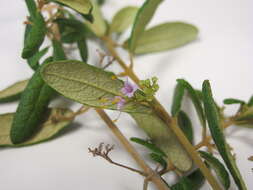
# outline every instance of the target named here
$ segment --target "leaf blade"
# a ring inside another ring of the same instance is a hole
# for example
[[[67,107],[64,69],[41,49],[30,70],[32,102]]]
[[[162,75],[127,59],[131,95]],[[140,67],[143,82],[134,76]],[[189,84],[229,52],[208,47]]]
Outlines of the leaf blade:
[[[14,113],[12,113],[4,114],[0,115],[1,126],[0,127],[0,147],[20,147],[32,145],[44,142],[50,140],[56,136],[69,125],[72,120],[69,120],[59,121],[55,123],[51,123],[49,122],[51,117],[52,117],[57,113],[61,112],[62,116],[66,117],[73,113],[71,110],[56,108],[58,109],[52,109],[48,118],[39,128],[39,131],[30,139],[20,144],[13,144],[11,141],[9,131],[10,131],[12,120],[13,122]]]
[[[220,120],[216,105],[212,95],[210,84],[208,80],[207,80],[203,82],[202,90],[204,106],[209,128],[214,141],[220,154],[221,155],[235,182],[240,190],[245,190],[247,189],[245,184],[240,173],[239,169],[238,169],[230,151],[226,143],[226,141],[222,131],[222,127],[220,125]]]
[[[21,94],[24,90],[27,85],[27,84],[29,80],[29,79],[25,80],[24,80],[17,82],[3,90],[0,91],[0,103],[4,103],[12,101],[14,101],[20,98]]]
[[[128,6],[129,7],[125,7],[118,11],[114,16],[112,20],[112,22],[110,26],[110,33],[117,32],[115,33],[120,33],[126,30],[134,21],[134,19],[137,13],[138,9],[138,7]]]
[[[57,1],[70,7],[80,13],[85,14],[85,15],[90,14],[90,13],[92,9],[92,5],[90,1],[88,0],[55,0],[53,1]]]
[[[146,26],[152,18],[157,8],[162,1],[163,0],[146,0],[145,2],[140,9],[139,9],[135,19],[133,28],[131,34],[129,44],[129,51],[133,53],[135,52],[136,45],[139,38],[142,34],[144,31]]]
[[[181,83],[177,83],[177,84],[174,91],[173,98],[172,102],[171,113],[173,117],[177,115],[181,109],[181,106],[184,94],[184,87]]]
[[[135,54],[142,54],[159,52],[177,48],[187,44],[191,42],[197,38],[198,32],[197,28],[193,25],[181,22],[168,22],[170,23],[166,23],[158,25],[147,30],[143,32],[137,43],[135,51]]]
[[[226,189],[229,189],[230,185],[230,182],[229,175],[226,169],[223,165],[219,160],[209,153],[203,151],[199,151],[200,154],[202,158],[204,158],[207,162],[214,170],[220,181]]]
[[[175,167],[182,171],[188,171],[192,166],[192,161],[191,159],[185,150],[182,146],[173,132],[164,122],[153,113],[130,113],[130,114],[134,119],[139,127],[143,129],[155,145],[164,152],[167,156],[167,161],[172,162]]]
[[[65,61],[59,61],[50,63],[43,67],[41,74],[42,74],[44,81],[61,94],[66,97],[83,104],[93,107],[98,107],[100,108],[117,110],[117,105],[113,101],[116,96],[122,96],[120,91],[123,86],[123,81],[117,79],[113,73],[105,71],[96,67],[89,65],[79,61],[71,60]],[[129,102],[124,105],[121,111],[126,112],[146,112],[148,107],[140,105],[134,102]]]

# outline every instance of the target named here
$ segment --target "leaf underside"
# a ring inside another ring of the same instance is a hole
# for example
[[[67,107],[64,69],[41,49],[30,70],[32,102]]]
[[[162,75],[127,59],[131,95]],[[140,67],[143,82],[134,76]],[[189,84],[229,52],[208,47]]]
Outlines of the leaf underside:
[[[57,120],[52,121],[51,118],[57,116],[62,116],[66,117],[73,113],[71,110],[57,108],[54,109],[50,110],[50,113],[47,120],[40,126],[36,134],[33,136],[28,140],[20,144],[14,144],[11,142],[10,135],[10,131],[14,115],[14,113],[9,113],[1,115],[0,116],[0,124],[1,122],[0,129],[0,147],[18,147],[31,145],[41,143],[51,139],[56,136],[71,123],[72,120],[55,121]]]

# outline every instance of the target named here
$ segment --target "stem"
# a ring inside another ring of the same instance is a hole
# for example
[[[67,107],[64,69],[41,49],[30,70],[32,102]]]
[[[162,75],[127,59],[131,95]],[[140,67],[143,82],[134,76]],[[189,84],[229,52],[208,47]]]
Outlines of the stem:
[[[153,108],[156,112],[159,117],[166,123],[168,127],[172,127],[171,128],[177,137],[178,139],[184,147],[195,163],[199,168],[214,190],[222,190],[220,186],[210,171],[202,161],[200,157],[196,151],[194,146],[192,145],[191,144],[185,136],[181,129],[178,126],[176,120],[170,117],[170,116],[160,103],[155,99],[153,102]],[[104,40],[108,49],[113,57],[116,59],[120,66],[124,69],[126,74],[137,84],[139,84],[139,79],[132,69],[129,68],[119,56],[116,51],[113,45],[112,46],[113,42],[109,37],[102,37],[102,40]]]
[[[150,179],[157,187],[160,190],[169,190],[169,187],[162,181],[161,177],[148,166],[142,159],[138,153],[134,148],[129,142],[127,139],[121,132],[115,124],[109,117],[102,109],[95,109],[96,111],[99,115],[104,121],[111,130],[116,137],[117,137],[124,147],[129,153],[136,162],[144,171],[146,173],[150,176],[152,176]]]

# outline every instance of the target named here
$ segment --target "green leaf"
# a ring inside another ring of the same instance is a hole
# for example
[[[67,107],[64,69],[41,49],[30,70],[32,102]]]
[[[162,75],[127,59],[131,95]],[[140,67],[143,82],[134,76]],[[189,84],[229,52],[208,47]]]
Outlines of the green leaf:
[[[138,126],[142,128],[147,134],[154,144],[166,154],[167,156],[168,161],[172,162],[175,167],[182,171],[188,171],[192,166],[192,161],[188,154],[180,143],[175,135],[169,126],[168,126],[158,117],[153,113],[130,113],[130,114],[135,120]]]
[[[27,84],[29,80],[29,79],[21,81],[20,81],[10,86],[5,89],[0,91],[0,103],[2,103],[14,101],[20,98],[21,94],[24,90],[27,85]]]
[[[79,32],[73,31],[75,32],[70,32],[65,34],[61,36],[61,40],[63,43],[67,43],[69,44],[74,43],[81,39],[82,37],[82,36]]]
[[[206,127],[206,120],[204,111],[202,105],[201,100],[196,92],[196,91],[186,80],[182,79],[177,79],[177,82],[181,84],[183,86],[184,86],[188,93],[194,105],[198,115],[200,121],[203,127]]]
[[[159,163],[165,170],[167,167],[167,163],[161,155],[154,153],[150,153],[149,155],[152,161],[153,160],[155,162]]]
[[[181,106],[184,94],[184,87],[181,83],[177,83],[176,87],[174,91],[173,100],[172,102],[171,113],[173,117],[177,116],[177,115],[181,109]]]
[[[128,6],[129,7],[125,7],[118,11],[114,16],[112,20],[112,22],[110,26],[110,33],[117,32],[115,33],[120,33],[124,31],[132,24],[133,24],[134,20],[138,10],[138,7]]]
[[[91,107],[97,107],[105,109],[118,109],[113,101],[116,96],[122,96],[120,92],[123,86],[123,81],[116,79],[114,74],[84,63],[82,62],[71,60],[61,61],[49,63],[42,68],[41,74],[45,82],[61,94],[73,100]],[[186,171],[190,169],[192,165],[192,161],[169,127],[161,120],[157,116],[153,114],[151,109],[137,102],[128,101],[120,111],[125,112],[129,112],[134,119],[136,120],[138,124],[149,136],[160,149],[164,151],[177,168],[183,171]]]
[[[53,21],[60,25],[62,27],[60,28],[69,27],[73,29],[73,30],[82,34],[84,34],[87,30],[86,26],[81,22],[78,20],[74,18],[58,18],[55,20]],[[61,32],[63,32],[62,30]]]
[[[207,119],[209,128],[213,139],[219,152],[223,159],[226,165],[234,179],[235,182],[240,190],[245,190],[247,189],[239,170],[236,165],[236,163],[230,151],[225,139],[224,135],[222,131],[221,120],[220,120],[218,111],[212,95],[210,84],[208,80],[204,81],[202,89],[204,106]]]
[[[189,141],[189,142],[193,143],[193,129],[191,121],[185,112],[181,111],[180,111],[177,117],[178,121],[178,124],[180,128],[184,133]]]
[[[112,109],[116,110],[117,106],[114,101],[116,96],[122,96],[120,91],[123,86],[123,81],[116,78],[115,74],[111,73],[90,65],[84,63],[79,61],[68,60],[66,61],[60,61],[51,63],[46,65],[42,70],[42,76],[46,83],[57,91],[64,96],[80,103],[87,105],[91,107],[97,107],[107,109]],[[146,106],[143,106],[134,102],[128,101],[124,106],[121,111],[126,112],[145,112],[148,110]]]
[[[42,57],[48,52],[49,47],[47,47],[43,49],[42,50],[37,52],[31,57],[27,59],[27,61],[30,67],[34,70],[36,70],[39,66],[39,62]]]
[[[103,17],[99,7],[95,1],[93,0],[92,2],[93,6],[92,15],[94,20],[93,23],[87,22],[86,23],[87,26],[96,36],[101,37],[105,35],[107,30],[107,26],[105,21]]]
[[[77,41],[77,44],[79,52],[83,62],[86,62],[88,58],[88,50],[86,40],[83,36],[83,38]]]
[[[162,1],[163,0],[146,0],[145,2],[139,10],[135,18],[134,24],[132,30],[129,43],[129,51],[133,53],[134,53],[137,45],[138,40],[139,40],[143,33],[145,29],[147,24],[149,23],[153,16],[157,8]]]
[[[55,61],[66,60],[66,56],[62,45],[61,41],[59,41],[55,39],[53,41],[52,39],[53,53],[53,60]]]
[[[28,9],[31,19],[32,20],[34,20],[37,14],[37,8],[36,4],[34,0],[25,0],[26,5]]]
[[[180,47],[189,43],[196,39],[198,34],[198,29],[194,26],[190,24],[179,22],[168,22],[170,23],[166,23],[158,25],[149,29],[142,33],[137,42],[135,51],[133,52],[136,54],[143,54],[157,52],[163,51]]]
[[[182,177],[179,181],[179,182],[172,186],[171,189],[172,190],[197,190],[201,188],[201,187],[204,183],[205,179],[203,175],[199,169],[196,170],[187,176]]]
[[[62,116],[66,117],[71,115],[73,113],[71,110],[58,108],[56,109],[52,109],[46,120],[38,127],[38,129],[37,133],[28,140],[20,144],[13,144],[11,141],[10,134],[9,134],[12,124],[14,117],[14,113],[9,113],[1,115],[0,116],[0,124],[1,122],[0,129],[0,147],[18,147],[32,145],[44,142],[49,140],[57,136],[64,129],[70,124],[72,120],[62,120],[52,122],[51,118],[56,117]]]
[[[233,104],[245,104],[245,102],[241,100],[232,98],[228,98],[224,100],[223,103],[228,105]]]
[[[219,160],[209,153],[203,151],[199,151],[200,154],[202,158],[204,158],[207,163],[213,168],[220,181],[224,187],[225,189],[229,189],[230,185],[230,181],[229,174],[224,166]]]
[[[40,67],[34,74],[28,83],[22,95],[16,112],[14,116],[10,134],[11,139],[14,144],[18,144],[24,142],[34,134],[43,118],[43,114],[45,114],[48,105],[51,98],[55,91],[49,87],[49,86],[45,84],[41,77],[40,72]]]
[[[253,120],[253,107],[250,107],[248,108],[237,117],[236,116],[236,121],[240,121]]]
[[[39,49],[39,48],[43,42],[47,31],[46,24],[42,15],[38,12],[36,16],[33,21],[33,24],[28,34],[27,33],[27,37],[25,40],[24,47],[22,53],[22,58],[26,59],[32,57]]]
[[[148,149],[154,153],[158,154],[158,155],[166,157],[166,154],[161,150],[154,144],[146,140],[141,139],[139,138],[134,137],[130,138],[131,141],[139,144],[144,146]]]
[[[90,1],[88,0],[54,0],[52,1],[56,1],[68,6],[73,9],[80,13],[85,14],[85,15],[90,14],[90,13],[92,10],[92,5]]]
[[[253,106],[253,97],[252,95],[249,101],[248,100],[248,105],[249,107]]]

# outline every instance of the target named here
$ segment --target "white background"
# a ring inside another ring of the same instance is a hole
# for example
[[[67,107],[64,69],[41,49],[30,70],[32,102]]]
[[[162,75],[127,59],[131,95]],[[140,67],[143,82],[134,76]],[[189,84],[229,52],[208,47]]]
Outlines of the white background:
[[[253,1],[249,0],[208,0],[167,0],[160,6],[156,15],[150,25],[168,21],[185,21],[197,25],[200,31],[199,38],[193,43],[182,48],[171,51],[136,58],[135,71],[142,79],[158,75],[161,89],[158,94],[158,98],[168,110],[170,108],[173,88],[177,78],[184,78],[191,82],[196,88],[201,88],[202,80],[210,79],[216,100],[221,105],[224,98],[232,97],[248,100],[253,93],[253,76],[253,53],[253,24],[252,19]],[[136,168],[135,164],[115,138],[93,110],[77,119],[67,134],[47,143],[29,147],[13,149],[0,149],[0,190],[57,190],[75,190],[94,189],[127,190],[142,189],[142,177],[130,172],[112,165],[99,158],[93,158],[87,151],[88,147],[95,147],[101,142],[115,144],[116,148],[112,154],[112,159]],[[19,0],[11,2],[5,1],[0,1],[0,22],[1,26],[0,33],[0,90],[15,82],[31,76],[32,71],[20,57],[23,41],[23,22],[27,13],[24,2]],[[229,136],[228,141],[236,154],[238,165],[247,184],[249,189],[253,189],[252,172],[253,164],[246,159],[253,154],[253,129],[238,129],[238,127],[232,127],[225,133]],[[123,115],[117,124],[127,137],[138,136],[146,137],[142,131],[137,128],[130,117]],[[107,18],[111,18],[116,9],[126,5],[140,5],[143,1],[139,0],[117,1],[109,0],[103,10]],[[188,113],[195,117],[194,124],[196,133],[200,133],[201,128],[196,118],[196,114],[191,104],[188,104]],[[0,105],[0,113],[13,112],[16,107],[17,103]],[[237,106],[231,106],[226,110],[226,114],[233,114],[236,110]],[[91,52],[92,61],[96,59],[97,55],[94,48]],[[145,150],[139,146],[135,147],[145,156]],[[207,183],[202,189],[209,189]],[[231,190],[237,188],[232,184]],[[113,113],[112,117],[116,117],[117,113]],[[60,100],[54,104],[60,105]],[[75,104],[74,108],[79,107]]]

